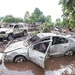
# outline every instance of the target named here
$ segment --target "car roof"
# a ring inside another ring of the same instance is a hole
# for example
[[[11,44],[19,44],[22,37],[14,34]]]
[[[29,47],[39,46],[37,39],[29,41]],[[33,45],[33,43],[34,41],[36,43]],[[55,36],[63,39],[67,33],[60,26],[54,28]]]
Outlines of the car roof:
[[[41,38],[48,36],[52,36],[57,34],[49,33],[40,33],[36,35]]]
[[[40,33],[36,35],[40,38],[42,38],[48,36],[55,36],[66,37],[62,35],[58,35],[53,33]]]

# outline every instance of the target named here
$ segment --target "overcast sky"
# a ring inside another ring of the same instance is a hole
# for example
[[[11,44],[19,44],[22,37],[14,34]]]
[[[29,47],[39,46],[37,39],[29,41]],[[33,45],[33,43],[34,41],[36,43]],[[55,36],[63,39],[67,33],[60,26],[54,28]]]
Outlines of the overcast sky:
[[[60,4],[59,6],[58,4],[59,0],[0,0],[0,17],[7,15],[13,15],[15,17],[19,17],[23,18],[25,14],[26,11],[29,11],[30,13],[34,13],[33,12],[36,7],[40,9],[43,13],[45,16],[50,15],[51,15],[53,21],[55,21],[56,18],[61,18],[62,13],[61,8]]]

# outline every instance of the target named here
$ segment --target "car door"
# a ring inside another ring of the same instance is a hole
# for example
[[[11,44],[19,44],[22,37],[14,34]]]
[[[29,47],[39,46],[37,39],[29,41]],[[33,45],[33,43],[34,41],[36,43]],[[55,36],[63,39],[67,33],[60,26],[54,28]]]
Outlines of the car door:
[[[48,53],[50,45],[51,45],[51,42],[49,41],[45,42],[42,43],[48,43],[48,45],[45,52],[43,52],[38,49],[35,48],[41,43],[39,43],[34,45],[29,48],[29,59],[36,64],[43,68],[45,68],[44,64],[45,62],[46,57]]]
[[[19,28],[19,32],[22,33],[23,33],[23,28],[24,30],[23,25],[19,24],[18,24]]]
[[[52,56],[56,55],[60,55],[60,56],[64,54],[68,49],[69,45],[69,43],[67,39],[62,37],[53,37],[56,38],[54,39],[52,40],[55,41],[55,40],[56,39],[56,40],[55,44],[52,44],[50,51],[50,55]]]
[[[20,26],[16,25],[14,27],[13,33],[14,31],[14,34],[19,34],[20,32],[19,27]]]

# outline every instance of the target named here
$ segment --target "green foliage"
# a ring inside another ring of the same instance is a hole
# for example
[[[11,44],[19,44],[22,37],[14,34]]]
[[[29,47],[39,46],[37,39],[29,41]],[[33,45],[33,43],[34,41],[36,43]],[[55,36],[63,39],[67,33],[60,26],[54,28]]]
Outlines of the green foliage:
[[[30,17],[30,23],[35,24],[37,22],[41,22],[41,23],[45,22],[45,17],[42,12],[41,12],[39,8],[35,8],[35,10],[34,11]]]
[[[37,23],[37,18],[38,20],[37,15],[38,14],[32,14],[32,16],[30,16],[30,23],[35,24],[36,21]]]
[[[44,16],[42,12],[41,12],[39,8],[35,8],[34,12],[32,14],[29,18],[30,23],[35,24],[37,22],[41,22],[42,23],[47,22],[51,22],[51,16],[50,15],[46,16]]]
[[[67,22],[66,19],[63,19],[62,23],[61,21],[61,27],[65,27],[67,23],[65,22]]]
[[[19,22],[23,22],[23,19],[21,18],[16,18],[11,15],[6,15],[3,20],[3,22],[13,23],[17,22],[15,23]]]
[[[51,16],[49,14],[45,19],[46,22],[51,22]]]
[[[41,15],[43,14],[40,10],[39,8],[35,8],[34,12],[31,14],[36,14],[37,18]]]
[[[31,32],[32,35],[38,34],[40,32],[36,31]]]
[[[24,18],[24,22],[26,23],[30,23],[30,18],[29,20],[30,15],[29,11],[26,11]]]
[[[62,5],[63,16],[62,16],[64,20],[66,17],[66,23],[70,26],[74,26],[75,21],[74,23],[75,17],[75,0],[60,0],[59,3],[59,5]],[[68,20],[68,21],[67,22],[67,20]]]
[[[45,16],[44,15],[40,15],[37,20],[37,22],[41,22],[41,23],[45,22]]]
[[[75,20],[74,19],[69,22],[70,26],[68,26],[74,28],[75,26]]]
[[[40,29],[39,30],[43,32],[51,32],[53,23],[49,22],[47,22],[43,23],[41,26],[40,24]]]
[[[50,15],[46,16],[43,15],[43,11],[42,13],[39,8],[35,8],[33,13],[30,15],[29,11],[26,11],[24,18],[25,19],[20,18],[16,18],[11,15],[6,15],[4,18],[0,18],[0,22],[1,20],[2,19],[3,19],[3,22],[14,23],[21,22],[30,23],[35,25],[36,22],[44,23],[45,22],[51,22],[51,16]]]
[[[4,17],[0,17],[0,21],[3,22],[1,21],[5,18]]]
[[[29,23],[30,23],[30,20],[28,19],[24,19],[24,21],[22,22]]]
[[[59,19],[61,18],[57,18],[56,21],[56,25],[60,27],[63,27],[63,22]]]
[[[21,18],[17,18],[13,19],[16,21],[14,21],[15,23],[22,22],[23,22],[23,19]]]

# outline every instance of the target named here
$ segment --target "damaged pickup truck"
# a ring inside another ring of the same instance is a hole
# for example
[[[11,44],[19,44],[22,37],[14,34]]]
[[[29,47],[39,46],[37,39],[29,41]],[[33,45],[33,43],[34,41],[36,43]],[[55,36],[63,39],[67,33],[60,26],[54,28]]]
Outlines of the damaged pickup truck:
[[[36,64],[43,68],[45,68],[45,61],[46,59],[51,57],[52,56],[61,56],[68,55],[70,56],[71,54],[72,56],[75,51],[75,43],[74,39],[71,39],[61,35],[59,35],[48,33],[39,33],[39,34],[31,36],[32,37],[29,37],[23,41],[20,41],[12,44],[7,47],[1,55],[2,55],[5,62],[8,61],[15,62],[17,63],[25,61],[30,60]]]

